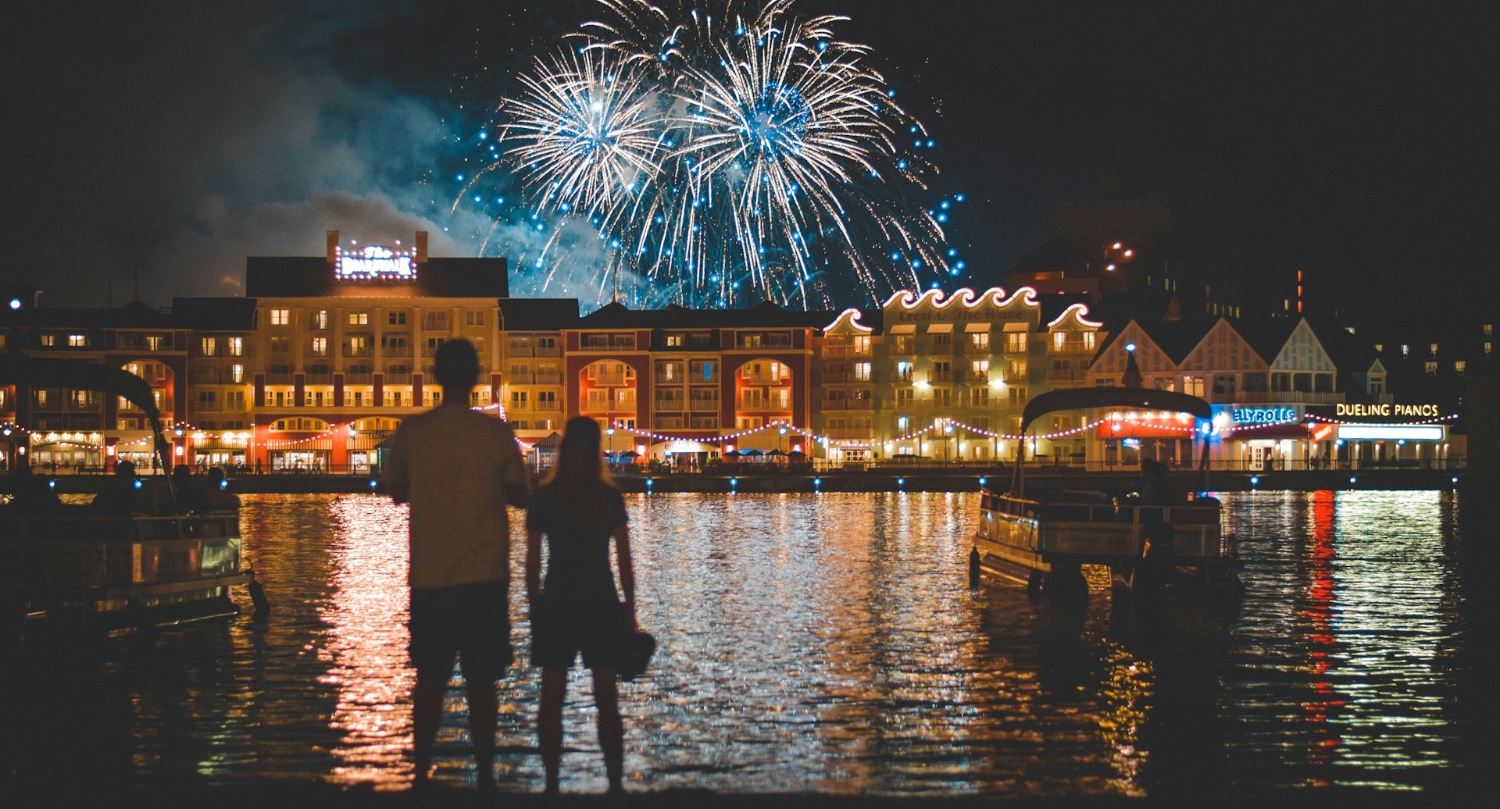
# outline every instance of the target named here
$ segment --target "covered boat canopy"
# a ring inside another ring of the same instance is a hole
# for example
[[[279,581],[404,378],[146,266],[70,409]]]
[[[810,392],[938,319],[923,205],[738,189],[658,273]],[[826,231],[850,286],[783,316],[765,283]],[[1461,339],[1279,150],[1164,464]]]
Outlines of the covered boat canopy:
[[[1030,400],[1023,409],[1022,434],[1038,418],[1048,413],[1066,410],[1112,407],[1130,407],[1188,413],[1200,418],[1212,418],[1212,412],[1209,403],[1199,397],[1168,391],[1151,390],[1133,387],[1088,387],[1056,390],[1040,394]]]
[[[1210,404],[1201,398],[1181,393],[1143,389],[1138,387],[1115,387],[1111,386],[1053,390],[1039,395],[1030,400],[1024,408],[1021,430],[1022,435],[1040,416],[1057,411],[1115,407],[1129,407],[1187,413],[1199,418],[1213,418]],[[1024,493],[1023,467],[1026,453],[1024,440],[1019,443],[1011,490],[1018,494]],[[1203,488],[1208,489],[1208,469],[1209,443],[1205,440],[1200,462]]]

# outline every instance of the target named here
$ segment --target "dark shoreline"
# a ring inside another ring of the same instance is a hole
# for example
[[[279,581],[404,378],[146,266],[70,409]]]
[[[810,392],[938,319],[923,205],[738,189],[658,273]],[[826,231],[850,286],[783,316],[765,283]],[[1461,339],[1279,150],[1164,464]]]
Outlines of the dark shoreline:
[[[878,807],[969,807],[1002,805],[1009,807],[1126,807],[1171,806],[1263,807],[1271,800],[1284,807],[1370,806],[1467,805],[1473,795],[1460,787],[1423,791],[1385,791],[1356,787],[1278,789],[1255,792],[1206,793],[1191,789],[1170,791],[1146,798],[1117,795],[1062,795],[1057,797],[974,795],[903,797],[798,792],[762,793],[728,793],[687,789],[652,791],[643,789],[620,796],[566,792],[553,798],[534,792],[511,792],[502,784],[497,794],[482,796],[471,787],[435,785],[418,792],[410,790],[378,791],[368,787],[345,787],[313,781],[269,781],[250,784],[178,784],[93,790],[57,787],[34,791],[0,791],[9,806],[99,806],[138,805],[141,800],[161,807],[197,806],[265,808],[277,806],[318,807],[547,807],[570,806],[711,807],[718,809],[776,809]]]

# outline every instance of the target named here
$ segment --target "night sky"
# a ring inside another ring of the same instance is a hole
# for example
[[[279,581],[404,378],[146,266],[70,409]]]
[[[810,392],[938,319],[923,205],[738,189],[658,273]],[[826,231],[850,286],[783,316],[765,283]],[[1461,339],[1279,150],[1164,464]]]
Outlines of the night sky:
[[[1173,269],[1255,295],[1296,267],[1308,271],[1310,293],[1346,310],[1457,307],[1470,316],[1493,303],[1478,292],[1493,260],[1500,134],[1492,120],[1500,73],[1480,10],[1363,9],[1305,4],[1069,4],[971,1],[803,0],[804,10],[844,14],[843,38],[872,46],[871,60],[937,140],[943,185],[970,200],[948,233],[970,258],[966,286],[1002,285],[1006,270],[1050,238],[1057,205],[1115,194],[1161,198],[1171,207]],[[317,255],[327,228],[372,241],[431,230],[436,255],[474,255],[493,210],[451,206],[478,127],[530,56],[596,14],[593,2],[306,2],[288,10],[253,2],[24,3],[7,50],[8,238],[0,285],[39,285],[50,305],[118,305],[134,296],[164,306],[174,296],[240,294],[246,255]]]

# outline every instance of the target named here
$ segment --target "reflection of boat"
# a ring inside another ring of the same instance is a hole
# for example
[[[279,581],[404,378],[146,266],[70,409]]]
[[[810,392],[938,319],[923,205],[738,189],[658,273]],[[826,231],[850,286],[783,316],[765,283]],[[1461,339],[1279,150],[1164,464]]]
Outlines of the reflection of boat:
[[[982,514],[974,545],[980,567],[1025,581],[1033,588],[1065,589],[1082,587],[1081,564],[1108,565],[1116,587],[1136,590],[1174,583],[1198,583],[1212,588],[1235,585],[1236,550],[1232,538],[1221,533],[1220,502],[1196,489],[1173,489],[1164,480],[1158,490],[1115,494],[1102,491],[1068,490],[1025,492],[1023,439],[1010,491],[999,493],[982,490]],[[1023,410],[1022,434],[1044,413],[1102,407],[1130,407],[1186,413],[1201,418],[1210,418],[1209,405],[1201,399],[1183,394],[1127,387],[1097,387],[1054,391],[1034,397]],[[1201,468],[1207,474],[1207,448],[1205,443]]]
[[[0,628],[7,632],[40,623],[87,628],[144,627],[236,614],[239,610],[229,597],[230,587],[247,585],[259,613],[266,602],[242,556],[238,512],[232,508],[179,516],[136,514],[101,514],[85,506],[55,505],[32,509],[20,500],[0,509],[0,610]],[[22,382],[26,385],[97,391],[124,398],[146,413],[156,437],[155,451],[166,469],[170,458],[151,390],[144,380],[125,371],[94,363],[10,356],[0,359],[0,385]],[[168,475],[156,481],[137,480],[137,488],[159,486],[175,514],[178,496]]]

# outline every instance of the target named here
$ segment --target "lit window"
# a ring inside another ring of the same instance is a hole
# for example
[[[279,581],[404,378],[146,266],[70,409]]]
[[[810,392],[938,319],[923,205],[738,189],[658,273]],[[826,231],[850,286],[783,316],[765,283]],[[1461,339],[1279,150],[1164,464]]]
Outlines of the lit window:
[[[217,342],[216,338],[210,337],[201,338],[201,352],[203,356],[215,356],[217,353]]]
[[[225,339],[228,356],[243,356],[243,337],[230,337]]]
[[[1400,348],[1401,354],[1403,358],[1408,357],[1409,355],[1409,345],[1403,344]]]
[[[1482,333],[1486,336],[1491,336],[1493,329],[1493,324],[1485,323],[1482,327]]]
[[[52,347],[56,345],[56,336],[51,334],[44,334],[39,337],[42,347]]]
[[[272,309],[270,313],[272,325],[287,325],[289,322],[289,309]]]
[[[235,364],[230,366],[230,378],[233,383],[242,383],[244,380],[244,365],[240,364]]]
[[[368,325],[369,314],[366,312],[351,312],[348,316],[348,321],[349,325],[361,326]]]
[[[853,364],[854,376],[856,380],[864,382],[870,381],[871,375],[871,363],[867,362],[858,362]]]
[[[88,345],[87,335],[83,334],[79,334],[75,333],[68,336],[68,343],[70,347],[84,347]]]
[[[1435,361],[1426,361],[1424,364],[1425,373],[1429,376],[1436,376],[1438,363]]]
[[[312,321],[312,328],[319,330],[323,330],[328,328],[328,312],[325,310],[319,310],[314,315]]]
[[[1457,360],[1454,364],[1454,368],[1456,373],[1461,376],[1465,373],[1466,365],[1466,361],[1462,360]]]
[[[1435,356],[1438,354],[1439,347],[1437,343],[1430,343],[1430,353]]]
[[[327,351],[328,342],[326,337],[313,337],[311,346],[313,354],[317,356],[327,356]]]
[[[988,332],[974,332],[969,334],[972,347],[977,351],[988,351],[989,343],[990,336]]]

